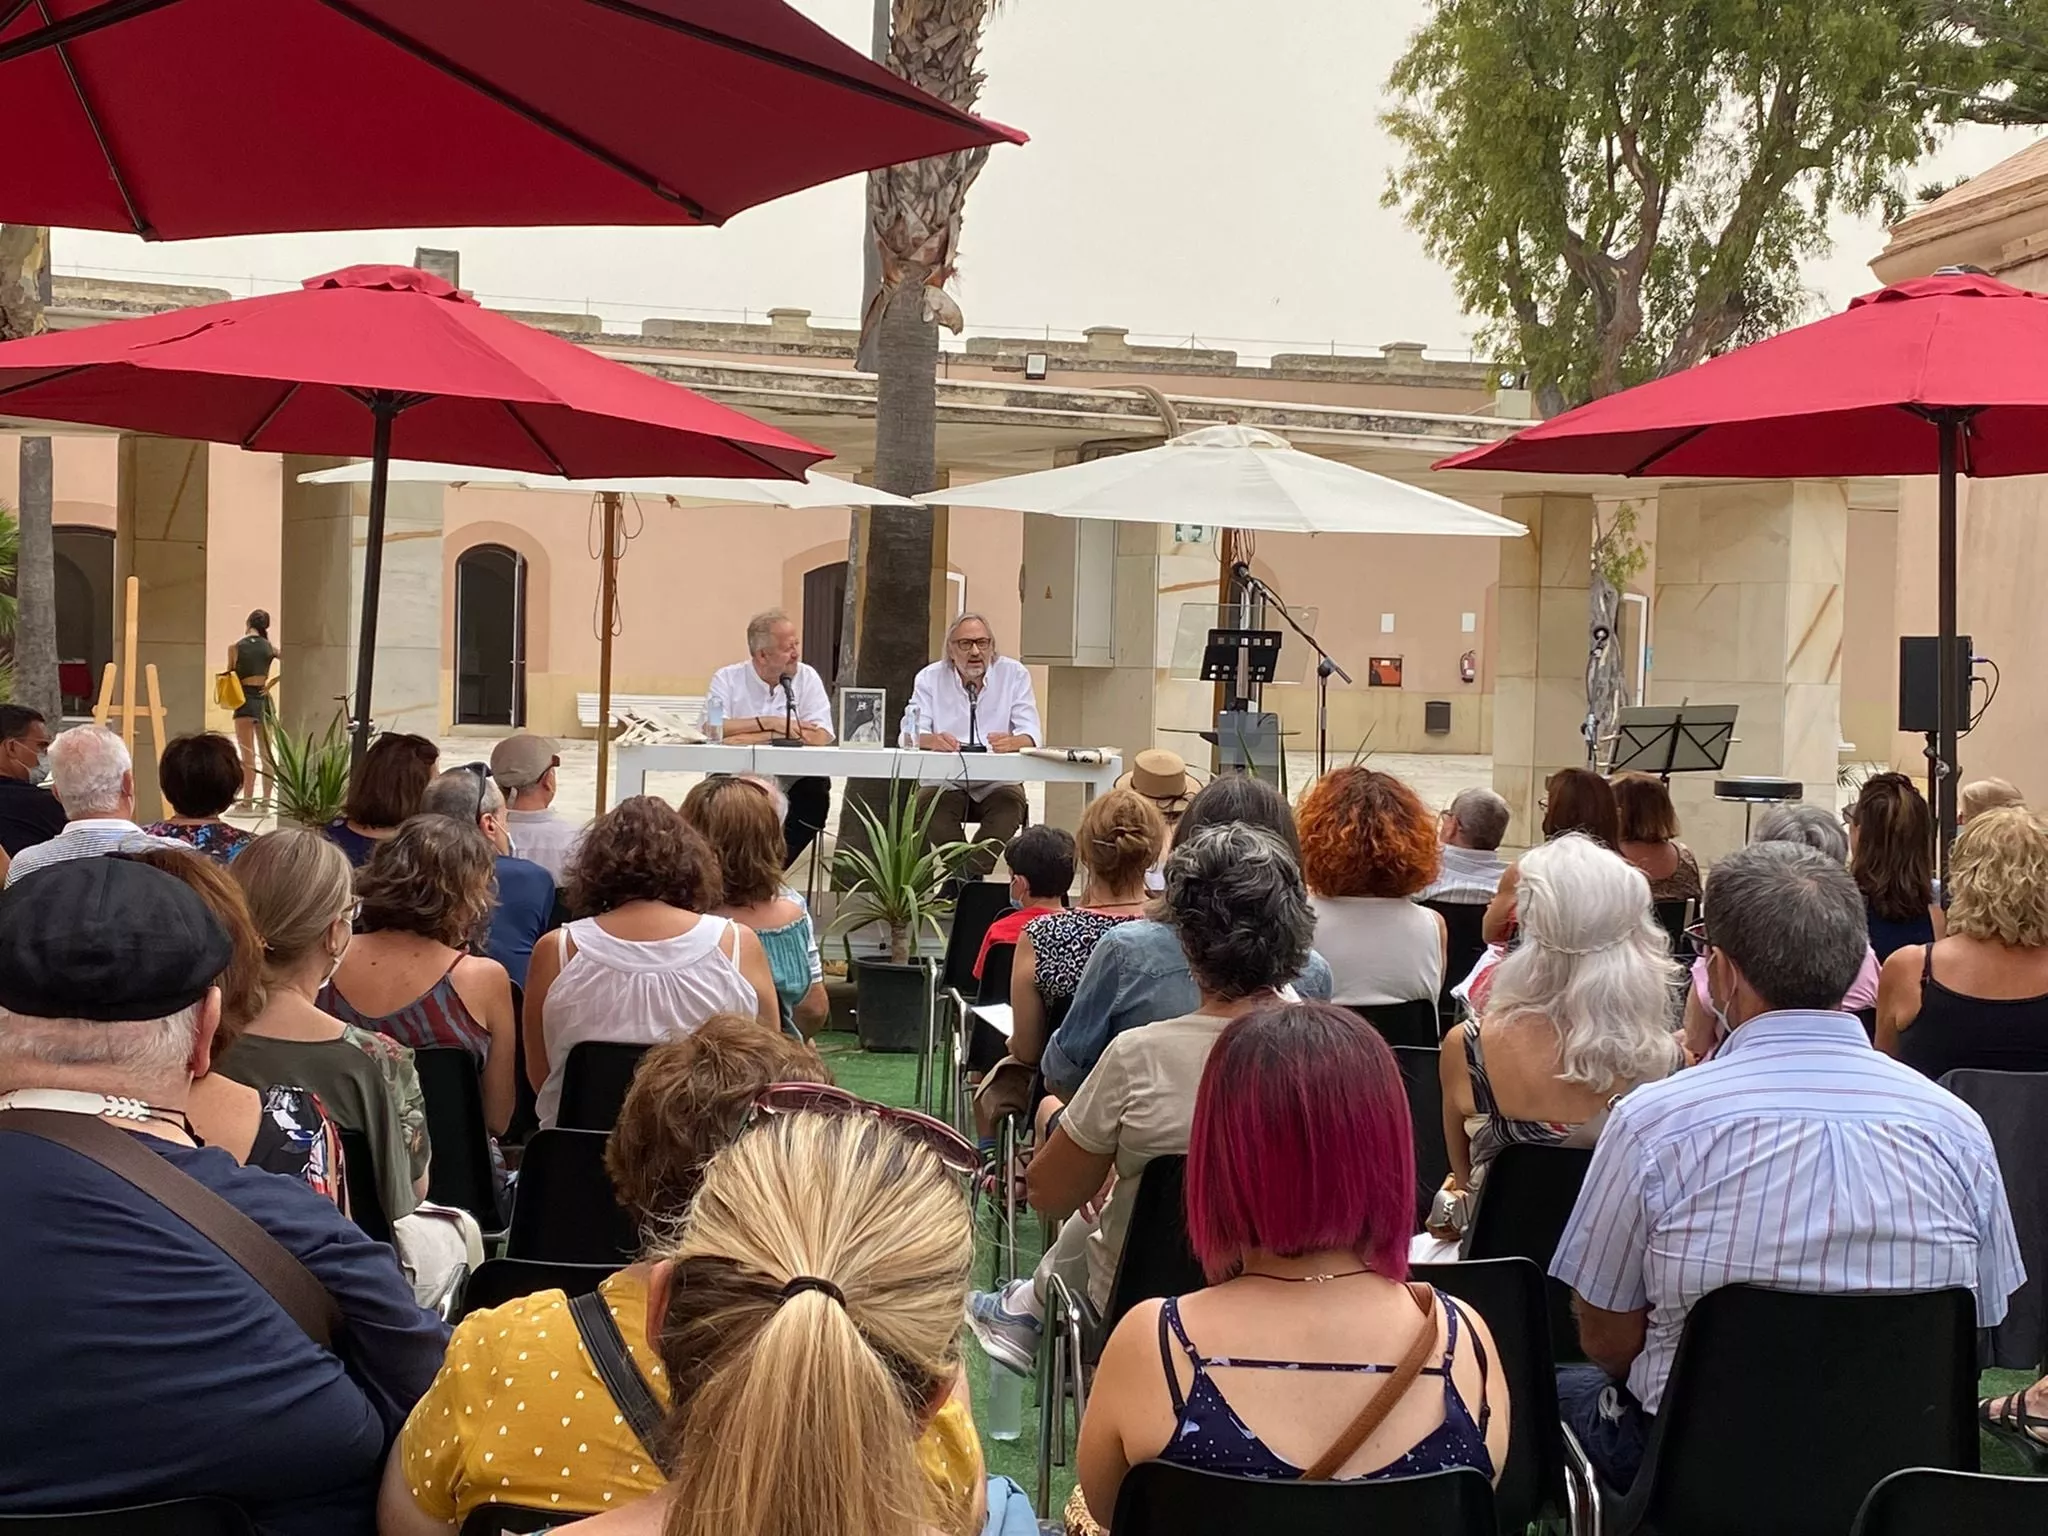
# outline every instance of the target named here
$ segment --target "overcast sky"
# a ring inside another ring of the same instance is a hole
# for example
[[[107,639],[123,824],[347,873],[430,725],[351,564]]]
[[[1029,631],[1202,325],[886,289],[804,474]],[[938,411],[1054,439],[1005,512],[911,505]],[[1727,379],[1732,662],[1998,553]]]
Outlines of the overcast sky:
[[[995,150],[969,202],[958,291],[971,334],[1120,325],[1145,335],[1367,347],[1407,339],[1447,353],[1468,348],[1472,333],[1449,283],[1396,213],[1379,206],[1393,150],[1378,121],[1388,69],[1425,10],[1425,0],[1299,0],[1252,6],[1239,0],[1008,0],[986,46],[983,110],[1032,134],[1029,146]],[[444,231],[270,237],[149,245],[125,236],[61,231],[54,246],[58,270],[191,278],[258,292],[352,261],[408,261],[418,244],[459,247],[465,284],[494,304],[595,309],[622,328],[651,313],[761,312],[787,304],[827,317],[852,317],[859,304],[861,191],[857,178],[782,200],[716,229]],[[1841,221],[1833,254],[1809,278],[1828,308],[1872,286],[1866,264],[1884,240],[1874,221]],[[1914,182],[1981,171],[2031,137],[1973,128],[1953,137]],[[864,50],[871,0],[794,0],[799,9]]]

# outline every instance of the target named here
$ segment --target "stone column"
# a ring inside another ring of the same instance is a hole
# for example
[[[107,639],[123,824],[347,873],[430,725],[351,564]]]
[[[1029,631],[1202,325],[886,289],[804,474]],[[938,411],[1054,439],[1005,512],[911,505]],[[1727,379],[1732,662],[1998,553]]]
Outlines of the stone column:
[[[352,687],[361,612],[363,556],[367,535],[368,485],[303,485],[299,474],[346,461],[286,455],[282,504],[282,574],[278,642],[281,653],[280,715],[287,727],[298,732],[323,731]],[[389,488],[372,716],[380,730],[438,735],[447,716],[442,694],[443,486],[394,484]]]
[[[1588,602],[1594,503],[1588,496],[1540,494],[1503,497],[1501,514],[1530,527],[1527,538],[1500,540],[1493,723],[1493,788],[1506,799],[1514,815],[1506,842],[1517,849],[1538,840],[1544,782],[1560,768],[1586,766],[1586,750],[1581,730],[1586,711],[1585,678],[1588,650]]]
[[[1799,780],[1810,802],[1834,808],[1841,724],[1843,589],[1849,512],[1844,482],[1802,481],[1666,488],[1660,493],[1651,703],[1736,704],[1740,710],[1725,772],[1732,775],[1765,775]],[[1744,837],[1745,808],[1713,799],[1711,774],[1676,775],[1671,784],[1687,843],[1705,861],[1738,846]]]
[[[124,622],[126,578],[139,577],[135,694],[138,705],[147,703],[146,667],[155,664],[166,714],[165,739],[203,729],[210,678],[225,658],[208,658],[206,643],[206,562],[210,446],[204,442],[125,435],[119,440],[115,561],[117,629]],[[147,720],[137,719],[134,743],[137,815],[145,823],[166,814],[157,785],[155,743]],[[117,632],[115,658],[124,656],[124,643]],[[122,697],[127,680],[117,678],[116,701]]]

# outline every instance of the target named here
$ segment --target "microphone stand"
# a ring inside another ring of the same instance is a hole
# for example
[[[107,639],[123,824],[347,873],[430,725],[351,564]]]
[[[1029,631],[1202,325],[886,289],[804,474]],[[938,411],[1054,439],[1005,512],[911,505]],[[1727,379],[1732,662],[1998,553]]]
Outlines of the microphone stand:
[[[1238,562],[1233,569],[1233,574],[1248,596],[1261,595],[1268,600],[1284,623],[1315,651],[1319,658],[1317,669],[1317,777],[1327,772],[1328,693],[1330,679],[1333,675],[1352,685],[1355,680],[1321,645],[1309,631],[1294,619],[1280,595],[1255,575],[1246,562]]]
[[[794,700],[792,682],[790,675],[785,675],[777,680],[786,700],[785,730],[783,738],[775,745],[800,746],[805,744],[797,731],[794,720]]]
[[[960,749],[965,752],[983,752],[987,748],[978,741],[978,699],[982,684],[970,684],[966,688],[970,706],[969,741]]]

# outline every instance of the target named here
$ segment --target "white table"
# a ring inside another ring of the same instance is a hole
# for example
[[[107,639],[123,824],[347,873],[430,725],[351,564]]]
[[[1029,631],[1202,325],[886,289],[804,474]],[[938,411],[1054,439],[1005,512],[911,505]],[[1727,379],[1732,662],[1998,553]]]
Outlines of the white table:
[[[887,748],[799,747],[704,743],[625,746],[616,750],[617,769],[613,801],[646,792],[646,775],[656,772],[758,774],[770,776],[883,779],[898,777],[911,784],[928,775],[953,780],[965,772],[975,785],[1036,782],[1083,785],[1091,795],[1110,788],[1123,771],[1122,757],[1112,754],[1101,764],[1072,763],[1018,753],[958,753]]]

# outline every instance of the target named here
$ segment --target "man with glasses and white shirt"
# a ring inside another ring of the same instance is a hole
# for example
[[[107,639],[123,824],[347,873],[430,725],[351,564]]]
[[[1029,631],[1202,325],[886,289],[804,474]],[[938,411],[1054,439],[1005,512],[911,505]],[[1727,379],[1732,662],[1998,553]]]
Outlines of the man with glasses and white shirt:
[[[1006,845],[1025,824],[1029,807],[1021,784],[978,782],[973,765],[977,754],[1014,752],[1041,743],[1042,729],[1028,669],[1017,660],[999,655],[991,626],[981,614],[968,613],[955,620],[946,633],[944,658],[918,672],[903,729],[915,728],[920,749],[959,754],[959,771],[926,774],[919,804],[931,804],[930,840],[934,845],[964,839],[966,823],[977,823],[980,838]],[[970,882],[984,878],[996,862],[993,851],[979,851],[960,868],[958,878]]]

